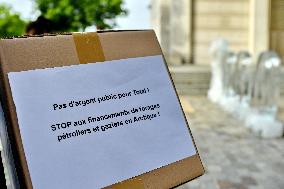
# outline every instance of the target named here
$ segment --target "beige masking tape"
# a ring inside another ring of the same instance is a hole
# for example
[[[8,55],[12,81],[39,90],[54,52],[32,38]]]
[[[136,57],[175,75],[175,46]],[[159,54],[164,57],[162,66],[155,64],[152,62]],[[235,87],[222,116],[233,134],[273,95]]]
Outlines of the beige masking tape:
[[[103,51],[99,38],[98,34],[95,32],[91,32],[87,33],[74,33],[72,34],[73,36],[77,52],[78,57],[81,64],[84,64],[94,62],[100,62],[105,61],[105,59]]]
[[[88,33],[74,33],[72,34],[73,36],[77,52],[78,57],[81,64],[92,63],[97,62],[101,62],[105,61],[105,59],[102,47],[99,38],[98,34],[95,32],[92,32]],[[142,180],[140,179],[132,178],[134,179],[129,179],[119,183],[110,186],[110,188],[115,189],[144,189],[144,185]]]

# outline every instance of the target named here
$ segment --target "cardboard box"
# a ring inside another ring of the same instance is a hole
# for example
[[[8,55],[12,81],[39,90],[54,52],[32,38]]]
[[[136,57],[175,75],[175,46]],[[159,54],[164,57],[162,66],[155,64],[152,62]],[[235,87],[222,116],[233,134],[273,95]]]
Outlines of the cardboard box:
[[[158,55],[163,55],[156,37],[154,31],[150,30],[142,31],[103,31],[96,33],[79,33],[45,36],[26,37],[9,39],[1,39],[0,44],[0,56],[1,70],[0,74],[1,92],[1,103],[3,108],[8,131],[9,141],[12,147],[12,152],[20,186],[23,188],[33,189],[25,156],[17,119],[16,111],[12,96],[7,74],[10,72],[17,72],[30,70],[57,67],[109,60],[114,60],[139,57]],[[169,188],[182,184],[203,174],[204,170],[198,153],[195,155],[163,167],[113,185],[106,188]]]

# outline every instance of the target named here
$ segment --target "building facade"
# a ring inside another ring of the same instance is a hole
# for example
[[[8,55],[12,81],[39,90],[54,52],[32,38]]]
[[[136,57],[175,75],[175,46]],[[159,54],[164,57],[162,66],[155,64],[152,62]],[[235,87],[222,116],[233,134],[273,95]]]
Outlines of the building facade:
[[[185,64],[210,64],[210,59],[208,51],[210,44],[215,40],[219,38],[225,38],[229,43],[230,49],[236,52],[243,50],[248,51],[255,56],[265,50],[275,50],[283,59],[284,55],[284,0],[151,0],[151,20],[153,28],[155,29],[165,55],[169,63],[174,65]]]

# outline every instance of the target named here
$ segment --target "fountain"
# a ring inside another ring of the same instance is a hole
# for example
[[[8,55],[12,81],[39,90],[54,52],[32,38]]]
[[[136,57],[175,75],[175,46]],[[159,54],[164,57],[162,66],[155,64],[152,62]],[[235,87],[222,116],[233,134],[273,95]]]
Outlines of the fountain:
[[[219,40],[214,41],[211,46],[209,50],[209,52],[212,58],[211,69],[212,70],[210,88],[208,92],[208,98],[212,101],[217,103],[218,101],[219,103],[222,98],[224,93],[223,82],[223,72],[222,68],[228,52],[228,43],[226,40],[222,39],[217,39]]]
[[[278,109],[277,102],[280,96],[279,81],[280,80],[281,60],[275,52],[271,51],[268,51],[261,53],[257,62],[254,78],[253,92],[251,96],[252,100],[250,106],[251,104],[251,111],[249,115],[245,121],[246,126],[250,128],[257,134],[265,138],[269,138],[280,137],[283,135],[283,124],[276,119],[277,111]]]
[[[208,97],[211,101],[220,105],[224,110],[233,114],[237,118],[244,121],[245,125],[252,130],[255,134],[264,138],[273,138],[283,136],[283,124],[276,119],[277,111],[277,103],[280,93],[279,85],[281,65],[281,60],[275,52],[271,51],[267,51],[260,54],[256,64],[253,63],[252,55],[245,51],[240,51],[237,55],[234,53],[229,51],[227,41],[223,39],[218,39],[212,43],[210,50],[210,54],[212,58],[211,68],[212,70],[212,75]]]

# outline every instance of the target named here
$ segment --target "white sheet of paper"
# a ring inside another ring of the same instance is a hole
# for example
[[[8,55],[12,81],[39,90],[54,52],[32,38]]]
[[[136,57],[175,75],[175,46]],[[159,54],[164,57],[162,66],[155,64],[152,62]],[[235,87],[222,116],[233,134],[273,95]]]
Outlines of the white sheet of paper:
[[[34,189],[67,189],[90,188],[101,188],[130,178],[169,164],[196,154],[196,151],[191,138],[180,106],[165,65],[162,56],[151,56],[147,57],[134,58],[96,63],[9,73],[8,75],[16,110],[25,153]],[[85,124],[74,126],[75,122],[85,119]],[[112,128],[104,130],[106,124],[111,124]],[[152,119],[145,119],[144,115],[152,115]],[[117,122],[122,122],[118,127],[112,125]],[[102,99],[106,95],[111,95],[110,99]],[[72,101],[81,103],[72,106]],[[84,100],[89,100],[87,104],[83,105]],[[145,92],[141,94],[136,93],[140,90]],[[154,109],[142,108],[149,106]],[[124,111],[120,114],[113,114]],[[102,116],[103,120],[98,119]],[[129,95],[120,95],[124,93]]]

